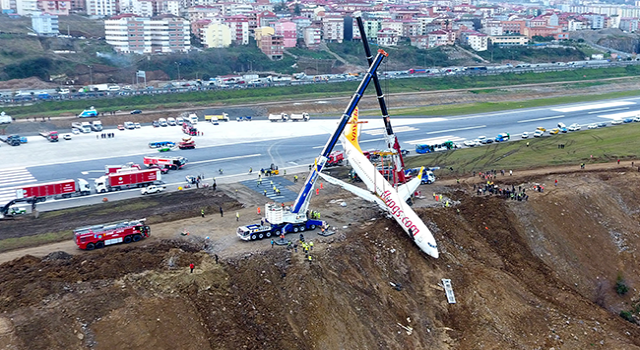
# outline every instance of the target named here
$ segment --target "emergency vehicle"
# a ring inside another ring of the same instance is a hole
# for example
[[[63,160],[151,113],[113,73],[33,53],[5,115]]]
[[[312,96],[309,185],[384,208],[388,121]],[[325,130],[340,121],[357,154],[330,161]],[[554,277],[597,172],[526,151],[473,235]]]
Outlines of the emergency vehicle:
[[[146,237],[150,237],[150,230],[149,226],[145,225],[146,218],[137,220],[123,221],[78,228],[74,230],[74,238],[77,245],[80,249],[87,250],[99,249],[112,244],[137,242]]]

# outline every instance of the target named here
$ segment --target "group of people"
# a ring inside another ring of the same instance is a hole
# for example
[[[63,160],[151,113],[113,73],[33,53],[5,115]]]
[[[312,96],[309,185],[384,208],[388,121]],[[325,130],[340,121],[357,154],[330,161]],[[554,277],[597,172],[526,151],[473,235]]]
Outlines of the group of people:
[[[96,138],[103,138],[101,139],[108,138],[113,138],[115,137],[115,133],[103,133],[100,135],[96,135]]]
[[[529,196],[526,193],[526,189],[521,186],[516,187],[515,185],[507,186],[503,188],[491,181],[487,181],[487,183],[483,185],[474,185],[474,189],[478,195],[486,195],[487,193],[495,195],[502,198],[520,201],[528,201]]]
[[[494,169],[484,172],[477,172],[479,173],[477,175],[481,178],[485,180],[489,180],[497,178],[497,175],[498,171]],[[499,171],[503,177],[504,175],[505,177],[506,171],[504,169]],[[509,170],[509,174],[511,177],[513,173],[512,170]]]

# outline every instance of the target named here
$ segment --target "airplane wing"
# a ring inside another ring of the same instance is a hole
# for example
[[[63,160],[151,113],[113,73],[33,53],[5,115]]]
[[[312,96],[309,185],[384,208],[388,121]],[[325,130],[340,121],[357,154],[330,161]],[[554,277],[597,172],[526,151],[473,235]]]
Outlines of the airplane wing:
[[[352,185],[340,180],[323,173],[320,173],[320,175],[323,179],[332,184],[339,186],[348,191],[353,193],[361,198],[366,200],[378,204],[382,208],[386,210],[387,209],[383,201],[374,194],[366,190],[356,186]]]

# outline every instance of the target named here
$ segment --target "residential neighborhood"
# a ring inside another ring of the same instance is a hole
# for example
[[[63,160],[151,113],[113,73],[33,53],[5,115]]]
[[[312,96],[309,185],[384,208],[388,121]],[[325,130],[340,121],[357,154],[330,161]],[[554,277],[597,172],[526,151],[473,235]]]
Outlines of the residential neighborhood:
[[[338,43],[361,40],[361,34],[355,22],[355,16],[362,16],[367,39],[381,47],[411,45],[420,49],[427,49],[448,45],[461,45],[477,52],[486,51],[491,45],[510,46],[528,45],[535,38],[560,41],[570,39],[572,33],[585,30],[616,28],[626,32],[637,31],[640,21],[640,6],[614,4],[586,1],[562,1],[538,3],[509,3],[465,0],[443,1],[353,1],[309,0],[282,2],[259,1],[125,0],[1,0],[0,5],[3,13],[12,16],[31,16],[33,32],[38,35],[56,35],[61,33],[57,18],[71,14],[82,14],[104,22],[105,40],[118,54],[158,54],[186,52],[196,48],[225,48],[230,46],[255,45],[272,60],[280,60],[287,48],[300,47],[317,50],[323,43]]]

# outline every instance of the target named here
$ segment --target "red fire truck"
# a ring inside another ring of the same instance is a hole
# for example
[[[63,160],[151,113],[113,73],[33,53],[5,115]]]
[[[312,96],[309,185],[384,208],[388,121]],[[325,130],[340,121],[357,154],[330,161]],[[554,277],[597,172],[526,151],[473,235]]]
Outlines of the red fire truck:
[[[152,165],[157,166],[161,166],[166,167],[173,170],[181,169],[181,168],[188,163],[188,159],[184,157],[164,157],[144,156],[143,162],[147,167],[151,167]]]
[[[140,219],[138,220],[124,221],[78,228],[74,230],[75,242],[80,249],[87,250],[99,249],[111,244],[138,242],[143,238],[150,236],[150,227],[144,224],[146,219]]]

